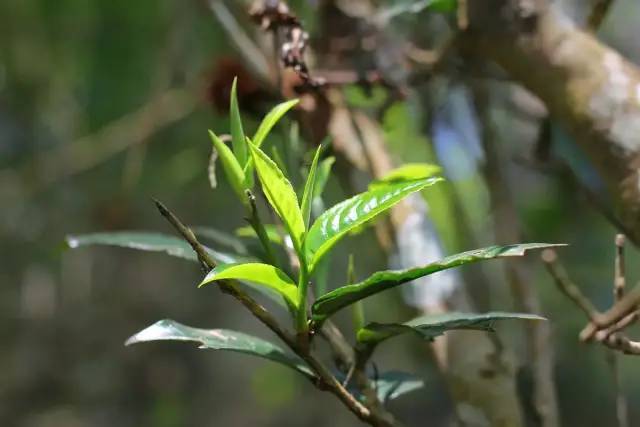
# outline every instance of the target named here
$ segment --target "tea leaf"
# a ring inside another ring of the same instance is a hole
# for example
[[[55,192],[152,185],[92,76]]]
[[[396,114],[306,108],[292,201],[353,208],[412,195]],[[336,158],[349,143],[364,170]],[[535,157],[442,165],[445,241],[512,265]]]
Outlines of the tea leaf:
[[[423,339],[430,341],[448,331],[455,330],[468,330],[493,331],[493,327],[496,321],[505,320],[547,320],[537,315],[518,313],[492,312],[479,314],[449,312],[443,314],[422,316],[403,323],[393,323],[389,324],[371,323],[360,329],[357,333],[357,341],[366,344],[378,344],[387,339],[406,333],[413,333]]]
[[[411,281],[420,277],[426,276],[440,271],[470,263],[498,258],[524,255],[527,250],[554,247],[563,245],[540,243],[531,243],[502,246],[493,246],[452,255],[441,260],[423,266],[405,270],[391,270],[376,272],[365,280],[359,283],[338,288],[318,298],[312,307],[312,316],[315,321],[321,321],[341,309],[355,302],[375,294]]]
[[[269,202],[283,222],[288,233],[292,239],[296,249],[300,254],[302,241],[305,231],[305,227],[304,222],[296,194],[290,182],[284,175],[274,162],[261,150],[255,145],[250,143],[249,146],[262,186],[264,192]]]
[[[297,308],[298,304],[297,297],[297,288],[294,282],[283,272],[276,267],[268,264],[258,263],[246,263],[244,264],[222,264],[210,271],[199,285],[201,287],[210,283],[221,280],[232,279],[243,281],[249,281],[268,288],[277,292],[285,299],[290,306]]]
[[[370,190],[353,197],[334,206],[318,217],[308,232],[305,243],[305,249],[310,271],[325,254],[344,236],[351,231],[392,207],[409,194],[419,191],[442,180],[443,179],[434,177],[427,179],[381,184]]]
[[[144,342],[163,341],[190,341],[200,343],[200,349],[226,350],[255,356],[274,361],[297,371],[308,377],[315,378],[315,376],[309,368],[299,357],[287,353],[278,346],[260,338],[239,332],[223,329],[203,329],[190,327],[168,319],[157,322],[126,340],[125,346]]]

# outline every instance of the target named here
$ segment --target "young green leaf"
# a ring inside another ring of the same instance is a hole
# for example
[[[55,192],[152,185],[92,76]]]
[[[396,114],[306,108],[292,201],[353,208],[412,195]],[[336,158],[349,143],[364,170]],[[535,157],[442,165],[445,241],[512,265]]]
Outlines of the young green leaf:
[[[209,130],[209,134],[214,146],[217,151],[223,166],[224,171],[230,184],[240,199],[246,204],[246,197],[244,193],[244,179],[245,181],[244,173],[241,167],[230,148],[213,132]]]
[[[320,322],[339,310],[355,302],[375,294],[411,281],[418,278],[451,268],[480,261],[513,256],[523,256],[527,250],[561,246],[557,244],[531,243],[502,246],[493,246],[469,251],[453,255],[427,265],[406,270],[390,270],[377,272],[362,282],[356,284],[338,288],[318,298],[312,307],[312,317],[316,322]]]
[[[293,107],[298,104],[299,100],[295,99],[293,100],[287,101],[277,105],[265,116],[254,136],[251,141],[258,147],[260,147],[271,130],[280,119]]]
[[[432,340],[450,330],[470,330],[493,331],[493,327],[496,321],[505,320],[547,320],[542,317],[530,314],[516,313],[492,312],[479,314],[449,312],[443,314],[422,316],[401,324],[395,323],[389,324],[371,323],[359,330],[357,334],[357,341],[364,344],[376,345],[387,339],[406,333],[412,333],[426,340]]]
[[[252,282],[266,287],[279,293],[287,302],[292,307],[297,308],[298,304],[297,297],[297,288],[294,282],[283,272],[276,267],[271,265],[259,263],[247,263],[245,264],[222,264],[210,271],[199,285],[199,287],[221,280],[232,279]]]
[[[349,232],[392,207],[409,194],[419,191],[442,180],[442,178],[433,177],[427,179],[383,184],[340,203],[325,212],[317,219],[309,230],[305,243],[305,249],[310,271],[325,254],[344,236]]]
[[[321,161],[318,167],[316,175],[316,181],[314,187],[314,192],[313,197],[314,199],[321,196],[323,192],[331,172],[332,167],[335,161],[335,157],[331,156]]]
[[[393,182],[414,180],[419,179],[424,179],[432,177],[441,173],[441,169],[439,166],[428,163],[408,163],[391,171],[383,177],[371,183],[370,188],[374,187],[381,184]]]
[[[247,147],[241,119],[237,97],[237,76],[233,81],[231,92],[230,109],[230,114],[231,130],[233,151],[238,162],[242,167],[247,163],[248,157]]]
[[[166,341],[190,341],[199,343],[201,349],[223,350],[241,353],[259,357],[273,361],[293,369],[309,378],[315,378],[315,376],[307,365],[299,357],[287,353],[278,346],[260,338],[231,330],[219,329],[203,329],[190,327],[168,319],[159,321],[131,337],[126,341],[125,346],[143,342]]]
[[[318,163],[320,155],[323,149],[321,144],[317,149],[310,167],[309,171],[303,192],[301,207],[301,209],[305,225],[308,227],[309,225],[311,213],[311,203],[315,192],[314,189],[316,185],[317,177],[316,178],[317,173]]]
[[[442,13],[452,13],[456,11],[458,6],[457,4],[457,0],[431,0],[430,9]]]
[[[284,102],[273,108],[264,118],[254,136],[252,141],[257,147],[261,146],[271,130],[280,119],[292,108],[300,101],[296,99]],[[254,160],[250,156],[243,170],[245,178],[244,186],[247,190],[253,188],[253,182]],[[251,143],[247,136],[247,144]]]
[[[249,145],[251,154],[262,185],[263,190],[269,202],[283,222],[288,233],[291,237],[295,247],[299,254],[301,253],[302,241],[305,231],[305,227],[304,222],[296,194],[291,184],[274,162],[261,150],[256,146],[250,143]]]
[[[164,252],[172,256],[198,262],[197,255],[186,241],[173,236],[155,233],[132,231],[125,232],[96,233],[74,236],[68,236],[66,239],[68,246],[73,249],[86,246],[95,245],[99,245],[114,246],[154,252]],[[205,246],[205,250],[218,262],[225,263],[232,263],[241,262],[248,258],[216,251]]]

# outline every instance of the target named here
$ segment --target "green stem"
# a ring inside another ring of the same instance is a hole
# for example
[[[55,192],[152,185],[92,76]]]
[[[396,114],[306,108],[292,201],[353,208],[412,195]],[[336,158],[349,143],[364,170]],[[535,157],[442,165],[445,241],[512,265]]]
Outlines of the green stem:
[[[364,327],[365,323],[365,319],[364,306],[361,299],[352,305],[352,321],[355,332]],[[355,283],[355,269],[353,253],[349,255],[347,274],[347,284],[351,285]]]
[[[272,265],[276,266],[278,265],[273,250],[272,246],[265,228],[259,216],[256,204],[256,200],[255,197],[249,189],[246,193],[249,204],[249,215],[248,221],[252,228],[254,229],[265,252],[267,262]]]
[[[296,318],[296,328],[300,337],[304,336],[306,342],[306,337],[308,334],[307,311],[306,303],[307,297],[307,291],[309,279],[308,268],[305,261],[301,259],[300,262],[300,266],[298,286],[298,296],[299,306]]]

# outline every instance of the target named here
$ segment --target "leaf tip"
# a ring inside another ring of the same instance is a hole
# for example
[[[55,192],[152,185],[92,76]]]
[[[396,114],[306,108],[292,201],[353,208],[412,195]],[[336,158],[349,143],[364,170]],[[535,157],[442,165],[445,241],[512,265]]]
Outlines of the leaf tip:
[[[73,235],[67,235],[64,240],[64,242],[67,248],[71,249],[75,249],[79,247],[79,241],[77,237]]]

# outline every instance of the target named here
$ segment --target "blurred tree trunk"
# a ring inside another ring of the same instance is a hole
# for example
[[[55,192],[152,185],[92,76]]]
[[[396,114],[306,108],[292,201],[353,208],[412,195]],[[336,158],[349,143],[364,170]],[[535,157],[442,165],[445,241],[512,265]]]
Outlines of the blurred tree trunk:
[[[488,0],[468,2],[469,27],[462,37],[461,48],[467,54],[494,61],[506,70],[515,81],[522,84],[545,103],[551,116],[565,127],[588,156],[603,180],[614,202],[612,208],[620,226],[636,244],[640,243],[640,177],[638,170],[640,163],[640,70],[615,51],[599,42],[593,35],[576,27],[574,23],[546,0]]]

